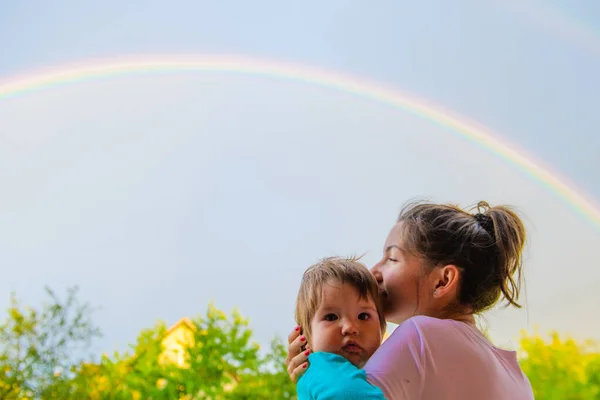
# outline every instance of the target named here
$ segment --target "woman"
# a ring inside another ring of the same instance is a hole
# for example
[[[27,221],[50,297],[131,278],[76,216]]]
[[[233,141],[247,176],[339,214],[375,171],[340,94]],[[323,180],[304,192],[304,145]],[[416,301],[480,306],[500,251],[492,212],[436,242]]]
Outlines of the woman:
[[[386,320],[399,326],[374,354],[364,367],[369,381],[382,390],[388,400],[423,399],[467,399],[506,400],[534,399],[530,383],[519,367],[515,352],[495,348],[476,327],[475,315],[491,308],[502,298],[510,305],[518,307],[521,271],[521,256],[525,241],[525,229],[519,217],[507,207],[491,207],[485,202],[479,202],[475,215],[454,206],[434,204],[411,204],[403,209],[385,244],[383,258],[371,270],[379,285],[383,298]],[[294,330],[289,337],[289,348],[286,363],[290,377],[295,382],[307,368],[307,352],[300,352],[304,339],[300,331]]]

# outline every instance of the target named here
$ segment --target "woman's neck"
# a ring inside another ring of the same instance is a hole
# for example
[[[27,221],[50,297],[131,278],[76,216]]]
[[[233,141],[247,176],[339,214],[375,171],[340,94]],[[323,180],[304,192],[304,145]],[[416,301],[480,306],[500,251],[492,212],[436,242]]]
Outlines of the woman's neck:
[[[448,319],[452,319],[457,321],[466,323],[475,327],[476,326],[476,322],[475,318],[473,314],[466,314],[468,315],[464,315],[456,316]]]

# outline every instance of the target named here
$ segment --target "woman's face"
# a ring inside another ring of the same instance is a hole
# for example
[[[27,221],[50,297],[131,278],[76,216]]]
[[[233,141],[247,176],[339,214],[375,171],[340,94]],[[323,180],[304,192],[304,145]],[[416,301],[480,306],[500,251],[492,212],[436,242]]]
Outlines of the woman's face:
[[[398,325],[414,315],[429,315],[428,310],[431,306],[432,294],[434,289],[427,278],[428,274],[424,266],[424,260],[413,255],[406,251],[402,239],[402,223],[397,223],[390,232],[385,243],[383,257],[371,270],[379,285],[382,295],[386,320]]]

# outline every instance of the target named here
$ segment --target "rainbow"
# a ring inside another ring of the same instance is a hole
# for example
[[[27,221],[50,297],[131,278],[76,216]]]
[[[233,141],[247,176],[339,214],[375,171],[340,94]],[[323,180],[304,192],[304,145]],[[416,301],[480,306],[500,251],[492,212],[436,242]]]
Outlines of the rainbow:
[[[290,80],[337,90],[377,101],[409,112],[445,128],[450,132],[498,156],[516,166],[555,194],[577,213],[582,216],[600,230],[600,209],[589,199],[555,172],[551,172],[534,158],[483,126],[433,104],[421,100],[412,95],[404,94],[386,85],[343,73],[295,64],[235,56],[213,55],[196,55],[188,56],[164,56],[88,61],[82,64],[51,68],[21,76],[10,77],[0,81],[0,101],[24,94],[74,83],[114,77],[149,73],[214,72],[264,76],[270,78]]]
[[[571,41],[578,46],[597,55],[600,55],[600,38],[597,31],[590,25],[571,16],[564,6],[552,5],[539,1],[530,0],[526,2],[519,0],[505,0],[501,5],[511,10],[518,15],[534,23],[540,27],[566,40]]]

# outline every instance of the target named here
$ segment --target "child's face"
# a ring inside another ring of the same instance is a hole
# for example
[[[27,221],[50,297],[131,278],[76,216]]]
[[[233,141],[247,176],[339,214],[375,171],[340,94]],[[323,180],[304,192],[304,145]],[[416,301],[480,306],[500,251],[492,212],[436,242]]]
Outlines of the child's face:
[[[311,322],[311,350],[315,352],[320,351],[335,353],[344,357],[357,367],[362,367],[380,345],[382,337],[378,313],[373,298],[361,299],[358,290],[349,284],[332,283],[323,286],[321,302]]]

